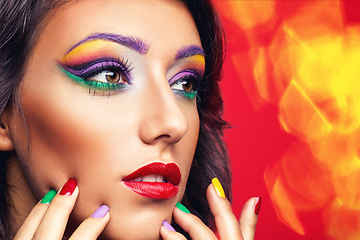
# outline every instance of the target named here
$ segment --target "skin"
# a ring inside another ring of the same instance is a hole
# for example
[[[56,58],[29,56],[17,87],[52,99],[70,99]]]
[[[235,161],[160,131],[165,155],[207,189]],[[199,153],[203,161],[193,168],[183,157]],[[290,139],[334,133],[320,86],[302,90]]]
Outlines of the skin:
[[[15,106],[8,107],[2,117],[5,128],[0,130],[0,151],[16,151],[17,156],[9,159],[9,182],[13,187],[10,193],[17,210],[15,221],[20,229],[15,239],[60,239],[64,232],[67,237],[74,232],[72,239],[94,239],[100,234],[103,239],[161,239],[184,239],[180,234],[168,231],[161,226],[164,220],[171,222],[172,216],[195,239],[214,239],[215,235],[193,215],[174,210],[176,202],[182,199],[198,138],[199,120],[195,101],[173,92],[168,80],[184,69],[195,68],[201,73],[205,66],[195,57],[177,59],[177,54],[184,46],[202,46],[191,15],[184,5],[177,1],[78,1],[66,4],[59,8],[41,33],[30,58],[19,91],[21,111]],[[131,84],[125,91],[121,90],[110,94],[89,93],[89,89],[74,82],[58,66],[73,46],[89,35],[100,32],[133,36],[143,39],[149,47],[145,55],[118,44],[98,50],[100,55],[130,59],[133,67]],[[143,197],[131,191],[122,184],[121,179],[144,165],[157,161],[178,164],[182,175],[178,194],[169,200],[159,200]],[[241,217],[249,226],[240,227],[227,200],[216,195],[214,189],[210,185],[207,195],[212,211],[216,217],[220,239],[242,239],[243,233],[252,240],[257,218],[253,211],[255,199],[250,199]],[[51,204],[35,204],[51,189],[59,190],[69,178],[75,178],[79,184],[71,196],[56,196]],[[109,205],[111,211],[101,219],[88,217],[103,204]],[[230,223],[221,225],[221,219]]]

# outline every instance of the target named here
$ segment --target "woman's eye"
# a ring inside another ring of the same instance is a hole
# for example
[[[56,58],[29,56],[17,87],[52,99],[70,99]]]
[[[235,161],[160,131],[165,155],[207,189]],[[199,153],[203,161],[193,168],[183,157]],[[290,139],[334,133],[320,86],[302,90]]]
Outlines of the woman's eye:
[[[119,83],[128,84],[128,81],[127,81],[125,76],[120,72],[115,70],[114,71],[110,70],[106,70],[86,79],[88,81],[97,81],[107,83]]]
[[[189,79],[182,79],[177,81],[172,85],[172,89],[179,90],[187,92],[196,91],[196,80],[191,78]]]
[[[178,94],[186,98],[186,99],[193,100],[195,97],[197,93],[197,87],[198,79],[195,75],[191,74],[186,76],[181,77],[172,84],[171,83],[171,87],[172,89],[175,94]]]
[[[58,64],[61,70],[71,79],[76,83],[80,85],[88,88],[90,93],[94,95],[109,96],[117,90],[121,90],[131,85],[131,78],[130,71],[132,71],[131,64],[128,60],[124,58],[120,59],[106,58],[101,58],[83,65],[77,66],[68,66],[60,62]]]

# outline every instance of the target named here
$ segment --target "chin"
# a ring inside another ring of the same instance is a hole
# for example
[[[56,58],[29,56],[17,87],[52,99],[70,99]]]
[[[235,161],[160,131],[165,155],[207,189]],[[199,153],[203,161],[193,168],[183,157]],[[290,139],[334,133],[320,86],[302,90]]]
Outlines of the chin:
[[[129,197],[123,202],[121,197],[109,204],[110,210],[110,220],[101,234],[98,239],[103,240],[158,240],[162,239],[160,236],[160,230],[164,220],[171,222],[172,216],[176,201],[176,199],[166,200],[152,200],[136,195],[129,191],[129,195],[133,195],[133,198]],[[86,218],[90,215],[92,211],[87,211],[87,206],[81,205],[83,206],[78,205],[75,208],[69,220],[67,233],[72,233],[76,229],[70,229],[70,226],[77,226]]]
[[[161,224],[160,226],[152,224],[149,224],[153,226],[145,226],[144,228],[143,224],[139,224],[130,228],[128,227],[123,228],[121,227],[117,224],[112,224],[110,221],[109,223],[102,233],[99,237],[98,239],[101,240],[161,240],[160,234],[160,230]]]

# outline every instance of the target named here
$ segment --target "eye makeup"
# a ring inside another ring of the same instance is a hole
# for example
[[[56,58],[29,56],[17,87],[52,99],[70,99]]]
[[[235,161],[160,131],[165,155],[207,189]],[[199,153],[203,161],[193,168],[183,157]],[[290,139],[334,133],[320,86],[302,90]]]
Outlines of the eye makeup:
[[[142,39],[106,33],[96,33],[82,40],[73,46],[58,63],[59,68],[72,80],[76,83],[89,89],[89,93],[106,95],[110,96],[111,93],[116,90],[121,90],[129,86],[132,78],[130,72],[133,69],[130,62],[123,58],[113,58],[108,56],[114,56],[114,52],[119,52],[119,45],[135,51],[141,54],[146,54],[148,47]],[[180,63],[184,69],[175,74],[168,82],[174,93],[189,100],[193,100],[196,96],[198,87],[201,81],[205,65],[205,54],[201,47],[193,45],[187,45],[180,49],[175,56],[175,61]]]
[[[177,61],[184,61],[186,68],[176,74],[168,81],[174,93],[183,97],[189,100],[193,100],[196,97],[197,91],[201,82],[203,74],[205,67],[205,54],[202,48],[198,46],[193,45],[189,45],[180,49],[177,53],[175,59]]]
[[[189,69],[185,69],[174,76],[168,81],[175,95],[176,94],[182,96],[187,99],[189,100],[193,100],[196,96],[198,87],[200,83],[202,77],[201,77],[200,73],[195,70]]]
[[[108,97],[112,91],[124,89],[126,87],[131,83],[131,79],[130,72],[132,70],[131,65],[128,60],[122,59],[105,58],[101,58],[81,65],[73,66],[68,66],[60,62],[58,64],[61,70],[71,79],[78,84],[89,88],[89,94],[92,90],[95,96],[97,91],[102,91],[103,95],[107,92]]]
[[[178,59],[186,58],[194,56],[202,56],[204,59],[205,55],[205,54],[202,48],[198,46],[192,45],[187,45],[189,46],[185,46],[178,51],[176,55],[175,60],[180,60]]]
[[[135,51],[141,54],[146,54],[148,47],[144,41],[138,38],[118,35],[109,33],[96,33],[82,40],[73,46],[58,63],[59,68],[72,80],[79,85],[89,88],[89,93],[93,92],[94,95],[100,91],[104,96],[106,92],[109,97],[114,90],[121,90],[127,87],[131,82],[131,78],[130,71],[133,69],[130,62],[124,58],[113,58],[107,56],[114,56],[114,52],[119,52],[119,45]]]
[[[72,51],[76,48],[81,45],[84,45],[85,42],[90,42],[96,40],[104,40],[108,42],[113,42],[124,46],[130,49],[134,50],[142,55],[146,53],[149,47],[148,46],[145,42],[139,38],[130,36],[124,36],[116,34],[108,33],[95,33],[75,44],[68,52],[68,53]]]
[[[105,49],[111,50],[115,47],[121,45],[131,50],[133,50],[143,55],[148,51],[148,46],[145,41],[139,38],[130,36],[124,36],[115,34],[107,33],[95,33],[77,43],[69,50],[61,61],[66,64],[80,64],[82,59],[84,61],[84,55],[90,57],[94,54]]]

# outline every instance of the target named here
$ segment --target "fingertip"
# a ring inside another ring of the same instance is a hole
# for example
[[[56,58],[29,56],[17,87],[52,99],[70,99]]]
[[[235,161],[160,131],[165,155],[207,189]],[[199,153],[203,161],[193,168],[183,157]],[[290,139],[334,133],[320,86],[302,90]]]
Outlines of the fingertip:
[[[46,193],[42,199],[41,199],[40,203],[43,204],[50,204],[53,199],[56,195],[57,194],[56,190],[52,189],[47,193]]]
[[[71,236],[70,240],[71,239],[97,239],[97,238],[102,232],[104,230],[110,219],[110,213],[108,210],[108,206],[104,205],[102,205],[89,217],[83,221],[80,225]]]
[[[167,240],[165,239],[170,239],[169,235],[170,233],[171,232],[162,225],[160,228],[160,234],[162,238],[162,239]]]
[[[179,202],[176,203],[176,208],[180,209],[181,211],[187,213],[191,214],[191,213],[184,205]]]
[[[213,183],[210,183],[207,189],[206,194],[209,204],[211,204],[211,202],[215,202],[220,199],[222,199],[222,197],[220,197],[216,191],[215,187],[214,187]]]
[[[250,212],[258,216],[261,208],[262,200],[261,196],[257,196],[259,197],[253,197],[247,200],[245,203],[243,208],[243,212],[246,211],[250,213]]]
[[[110,220],[111,217],[110,212],[108,212],[101,218],[100,219],[105,222],[105,227],[106,225]]]
[[[224,190],[219,180],[216,177],[212,179],[212,185],[216,192],[218,196],[223,197],[221,198],[226,198],[225,195]]]
[[[261,197],[252,197],[245,203],[243,209],[241,213],[240,220],[239,220],[241,231],[243,235],[244,239],[254,239],[255,231],[258,219],[258,215],[260,210],[262,198],[261,200]]]
[[[178,234],[174,228],[165,220],[160,228],[160,234],[163,240],[170,240],[179,239]]]
[[[207,193],[207,197],[210,208],[214,216],[218,215],[222,213],[231,213],[232,215],[232,208],[230,203],[226,197],[221,193],[219,194],[215,187],[213,183],[212,183],[208,186]]]
[[[162,227],[164,227],[168,230],[173,232],[177,231],[171,226],[170,222],[169,224],[166,220],[164,221],[163,222]]]
[[[181,226],[188,221],[186,221],[186,220],[189,214],[188,214],[184,212],[178,208],[176,207],[173,212],[173,217],[175,222]]]
[[[109,207],[106,205],[101,205],[92,215],[91,217],[99,219],[104,217],[108,214],[109,210]]]
[[[77,185],[77,181],[73,178],[70,178],[63,186],[59,192],[58,194],[64,196],[71,196],[78,187]]]

